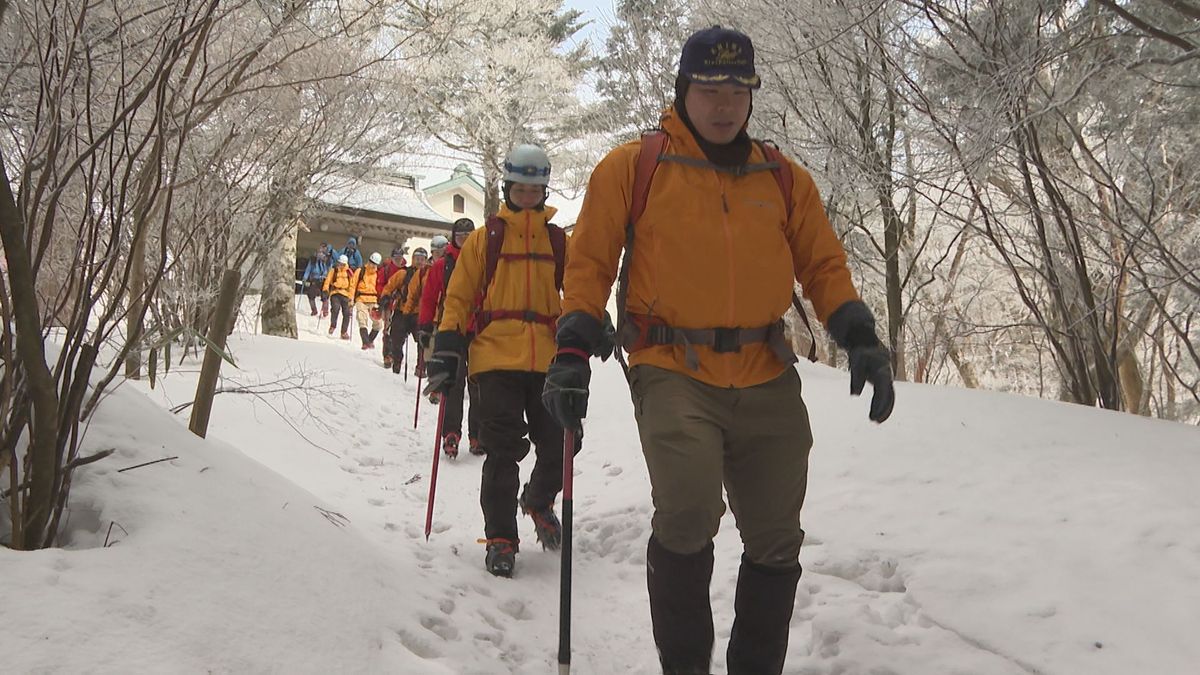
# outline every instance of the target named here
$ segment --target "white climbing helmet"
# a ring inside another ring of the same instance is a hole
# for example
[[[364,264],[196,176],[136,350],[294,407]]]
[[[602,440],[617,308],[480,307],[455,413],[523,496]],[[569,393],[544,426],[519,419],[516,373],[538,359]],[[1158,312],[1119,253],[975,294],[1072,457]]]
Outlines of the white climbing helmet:
[[[444,249],[448,245],[449,241],[445,236],[441,235],[435,235],[431,240],[431,248],[435,250]]]
[[[338,256],[337,263],[340,264],[348,264],[349,260],[348,256],[344,254]]]
[[[529,144],[523,144],[517,146],[510,151],[505,159],[503,179],[509,182],[547,186],[550,181],[551,165],[547,155],[543,149],[535,145]]]
[[[373,252],[369,258],[372,263],[376,265],[380,265],[382,261],[382,255],[378,252]]]

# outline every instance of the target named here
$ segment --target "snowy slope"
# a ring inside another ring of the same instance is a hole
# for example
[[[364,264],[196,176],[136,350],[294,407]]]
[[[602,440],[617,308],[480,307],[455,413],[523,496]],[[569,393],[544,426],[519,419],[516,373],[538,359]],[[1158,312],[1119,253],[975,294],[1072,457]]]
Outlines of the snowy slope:
[[[478,489],[480,459],[466,455],[441,465],[434,533],[426,543],[422,531],[436,409],[424,403],[417,432],[412,429],[415,384],[377,366],[378,355],[332,339],[303,316],[301,341],[237,335],[232,344],[241,369],[226,369],[228,387],[304,376],[308,390],[255,395],[218,395],[208,442],[186,433],[186,411],[172,418],[164,409],[191,400],[196,367],[184,365],[151,393],[143,382],[116,391],[88,434],[89,448],[118,447],[118,455],[80,472],[67,549],[30,554],[0,551],[1,585],[10,629],[0,633],[6,672],[261,672],[548,673],[555,667],[559,555],[537,549],[528,520],[522,522],[525,545],[514,580],[493,579],[483,570]],[[866,421],[866,401],[850,399],[845,373],[806,364],[800,367],[816,436],[805,516],[804,574],[797,600],[787,672],[815,675],[977,673],[1193,673],[1200,657],[1200,496],[1200,429],[1007,395],[900,384],[896,413],[881,427]],[[576,461],[575,673],[655,672],[644,588],[644,551],[649,525],[649,489],[623,380],[615,364],[597,366],[584,451]],[[729,516],[718,540],[712,598],[719,632],[713,670],[722,672],[740,544]],[[172,454],[181,459],[119,473],[118,468]],[[111,521],[117,544],[100,549]]]

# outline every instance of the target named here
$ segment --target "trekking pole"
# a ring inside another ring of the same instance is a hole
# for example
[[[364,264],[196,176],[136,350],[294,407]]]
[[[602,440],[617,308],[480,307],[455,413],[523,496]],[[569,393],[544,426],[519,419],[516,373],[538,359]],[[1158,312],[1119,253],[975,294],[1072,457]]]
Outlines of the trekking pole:
[[[418,350],[417,386],[416,393],[417,391],[414,416],[414,429],[418,429],[418,424],[420,403],[423,396],[421,384],[423,373],[421,366],[423,359],[423,352]]]
[[[407,382],[408,374],[407,346],[409,337],[406,332],[403,343],[401,345],[401,352],[403,356],[404,378],[404,382]]]
[[[575,445],[575,433],[571,430],[565,430],[563,448],[563,481],[561,569],[560,574],[560,613],[558,662],[560,675],[568,675],[570,671],[571,585],[572,520],[573,486],[573,461]]]
[[[428,542],[431,531],[434,507],[436,486],[440,456],[440,443],[446,408],[446,398],[442,397],[439,408],[437,431],[435,438],[433,458],[427,508],[427,513],[425,525],[425,537]]]

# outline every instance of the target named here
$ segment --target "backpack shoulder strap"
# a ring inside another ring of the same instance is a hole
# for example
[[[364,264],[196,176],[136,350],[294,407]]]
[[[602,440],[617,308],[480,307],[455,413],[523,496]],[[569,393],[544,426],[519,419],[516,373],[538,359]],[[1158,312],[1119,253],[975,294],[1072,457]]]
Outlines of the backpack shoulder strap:
[[[561,291],[563,287],[566,245],[566,232],[560,227],[552,223],[547,223],[548,237],[552,248],[555,267],[555,282],[557,290]]]
[[[756,141],[768,162],[776,165],[771,170],[782,194],[789,219],[792,213],[793,175],[791,164],[782,154],[775,143],[768,141]],[[816,337],[802,302],[793,290],[792,299],[793,305],[811,336],[810,348],[806,357],[810,361],[815,363],[817,359],[816,348]]]
[[[631,234],[633,225],[639,220],[647,205],[650,188],[653,176],[667,147],[669,139],[668,135],[661,128],[646,133],[642,136],[640,149],[636,166],[628,224],[629,234]]]
[[[486,221],[485,225],[487,238],[486,242],[485,265],[484,275],[481,288],[481,292],[485,295],[493,279],[500,259],[503,246],[506,226],[505,221],[497,216],[491,216]]]
[[[626,306],[629,270],[635,236],[635,224],[642,216],[647,205],[652,179],[669,143],[669,136],[661,129],[654,129],[643,133],[635,170],[629,213],[625,231],[624,251],[618,274],[618,281],[616,297],[616,330],[617,336],[615,354],[628,380],[629,374],[628,367],[622,352],[624,342],[623,333],[626,326]]]
[[[759,147],[768,163],[776,164],[771,171],[781,191],[789,217],[791,217],[793,188],[793,174],[791,164],[780,151],[773,141],[754,141]]]

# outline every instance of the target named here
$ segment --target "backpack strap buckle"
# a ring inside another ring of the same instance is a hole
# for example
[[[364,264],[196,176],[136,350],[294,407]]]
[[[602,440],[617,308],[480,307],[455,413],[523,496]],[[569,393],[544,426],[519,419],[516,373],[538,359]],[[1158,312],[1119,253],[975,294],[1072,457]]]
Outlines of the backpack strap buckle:
[[[735,353],[740,351],[742,342],[741,339],[741,328],[737,327],[718,327],[713,329],[713,337],[712,348],[715,353]]]

